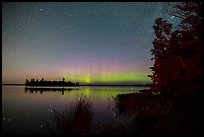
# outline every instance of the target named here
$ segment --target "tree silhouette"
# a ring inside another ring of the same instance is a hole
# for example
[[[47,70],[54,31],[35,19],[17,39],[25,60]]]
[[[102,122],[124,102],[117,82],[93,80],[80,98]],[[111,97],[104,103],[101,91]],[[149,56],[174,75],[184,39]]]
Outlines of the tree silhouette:
[[[26,81],[25,86],[79,86],[79,82],[75,83],[71,82],[72,81],[66,82],[64,77],[63,80],[64,81],[48,81],[43,79],[45,78],[42,78],[39,82],[37,78],[36,82],[35,79],[31,79],[30,83],[26,78]]]
[[[153,87],[155,89],[153,90],[158,90],[158,86],[161,90],[165,89],[165,87],[167,83],[167,78],[168,80],[166,73],[167,75],[166,69],[167,71],[166,67],[167,67],[170,65],[167,58],[168,58],[168,54],[170,50],[170,37],[169,35],[171,34],[172,24],[167,23],[167,21],[163,21],[162,18],[159,18],[155,20],[155,24],[153,27],[155,31],[156,37],[154,41],[153,42],[153,48],[151,49],[152,55],[154,55],[153,60],[154,58],[154,66],[151,68],[153,72],[153,76],[151,76],[152,79],[155,85],[158,85]]]
[[[153,48],[150,50],[153,56],[154,64],[151,68],[153,75],[150,76],[153,82],[153,86],[150,88],[154,91],[159,91],[163,93],[166,92],[170,92],[174,94],[178,94],[175,92],[187,92],[187,91],[191,92],[195,90],[199,92],[201,88],[202,72],[201,61],[202,41],[201,43],[202,37],[202,15],[201,13],[202,3],[189,2],[185,2],[175,6],[172,15],[181,19],[181,23],[178,26],[176,31],[172,31],[172,24],[169,23],[161,18],[156,19],[153,28],[155,32],[156,37],[153,43]]]
[[[28,81],[30,80],[26,79],[26,84],[30,82]]]
[[[43,78],[39,81],[44,82],[44,78]]]

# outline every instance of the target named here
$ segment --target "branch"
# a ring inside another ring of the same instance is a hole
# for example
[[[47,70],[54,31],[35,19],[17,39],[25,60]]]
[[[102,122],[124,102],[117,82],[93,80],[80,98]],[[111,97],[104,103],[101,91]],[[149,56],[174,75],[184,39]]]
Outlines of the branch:
[[[175,9],[178,7],[174,6],[168,2],[166,2],[167,5]]]
[[[176,15],[173,16],[183,19],[186,19],[184,17]]]

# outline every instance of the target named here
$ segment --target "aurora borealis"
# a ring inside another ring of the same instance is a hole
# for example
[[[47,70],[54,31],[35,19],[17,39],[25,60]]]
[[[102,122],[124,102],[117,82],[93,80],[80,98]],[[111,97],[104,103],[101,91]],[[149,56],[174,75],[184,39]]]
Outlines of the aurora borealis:
[[[100,83],[130,84],[151,82],[147,75],[151,74],[150,68],[152,65],[151,55],[150,51],[154,37],[154,33],[152,27],[156,18],[162,17],[173,23],[176,19],[167,12],[171,8],[165,3],[141,2],[115,3],[107,2],[96,3],[92,2],[80,3],[69,2],[65,3],[31,2],[26,3],[22,2],[8,3],[4,2],[2,5],[2,83],[24,83],[26,79],[36,78],[34,79],[60,80],[64,77],[68,80],[88,84]]]

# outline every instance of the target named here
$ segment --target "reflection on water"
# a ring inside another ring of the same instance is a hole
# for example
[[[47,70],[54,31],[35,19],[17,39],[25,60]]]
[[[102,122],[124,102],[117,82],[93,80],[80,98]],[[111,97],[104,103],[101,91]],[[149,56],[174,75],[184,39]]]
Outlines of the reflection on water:
[[[79,90],[79,88],[73,88],[59,87],[31,87],[33,86],[29,87],[26,86],[25,88],[25,92],[26,94],[29,90],[30,93],[36,93],[41,92],[39,93],[43,94],[43,92],[49,91],[56,92],[57,91],[62,93],[63,96],[64,94],[64,92],[74,90]]]
[[[53,125],[51,129],[50,130],[52,134],[61,135],[127,135],[128,133],[127,127],[124,126],[124,123],[121,118],[119,121],[118,117],[119,115],[114,114],[114,118],[110,121],[106,121],[105,123],[97,123],[93,120],[94,112],[92,108],[92,102],[84,96],[80,96],[78,100],[69,106],[61,113],[58,112],[54,113]]]
[[[70,108],[71,104],[79,99],[82,95],[86,97],[87,100],[91,102],[91,109],[93,113],[92,123],[96,125],[104,125],[103,127],[114,127],[111,121],[116,121],[125,125],[128,121],[124,118],[119,116],[115,108],[115,100],[113,99],[116,95],[135,92],[146,87],[84,87],[80,87],[72,90],[66,89],[66,91],[53,89],[27,89],[27,92],[24,86],[2,86],[2,133],[5,134],[51,134],[49,129],[53,128],[55,124],[53,119],[55,118],[55,113],[63,114],[65,108]],[[103,128],[99,131],[111,129],[105,129]],[[37,93],[35,94],[27,94],[29,93]],[[54,91],[61,91],[59,92],[52,92]],[[97,127],[101,129],[101,126]]]

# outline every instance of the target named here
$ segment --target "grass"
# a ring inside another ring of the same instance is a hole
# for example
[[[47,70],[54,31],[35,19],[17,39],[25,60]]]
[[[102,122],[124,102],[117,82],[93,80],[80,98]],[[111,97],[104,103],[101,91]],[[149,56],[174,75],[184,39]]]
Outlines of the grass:
[[[55,112],[54,118],[55,128],[53,128],[53,133],[63,135],[164,135],[197,134],[202,133],[203,120],[202,103],[201,96],[194,94],[188,94],[176,96],[165,95],[161,94],[150,93],[149,91],[144,91],[140,93],[119,94],[114,98],[116,103],[116,113],[128,119],[131,122],[127,125],[126,125],[120,121],[115,120],[101,124],[95,124],[93,120],[94,113],[92,109],[92,103],[84,96],[79,97],[77,101],[73,103],[61,113]]]
[[[115,97],[116,102],[116,106],[119,114],[128,116],[133,118],[133,122],[129,129],[129,134],[153,134],[157,135],[160,134],[164,135],[185,134],[197,134],[202,133],[203,123],[203,116],[202,105],[203,107],[201,96],[198,94],[183,94],[175,96],[166,95],[160,94],[155,95],[145,91],[139,94],[134,93],[126,94],[120,94]]]
[[[69,106],[69,109],[67,109],[61,113],[55,112],[54,119],[56,125],[53,131],[54,134],[71,135],[85,135],[90,134],[92,129],[91,124],[92,126],[93,116],[92,105],[86,98],[86,96],[81,96],[77,101],[71,104],[71,106]]]
[[[70,106],[65,108],[65,109],[62,113],[56,112],[55,111],[54,118],[54,124],[55,126],[51,128],[51,132],[52,134],[61,135],[123,135],[127,134],[127,130],[126,129],[122,123],[117,121],[116,120],[107,122],[102,124],[98,124],[94,123],[93,118],[94,113],[92,109],[92,103],[83,95],[79,97],[77,101],[73,102]]]

